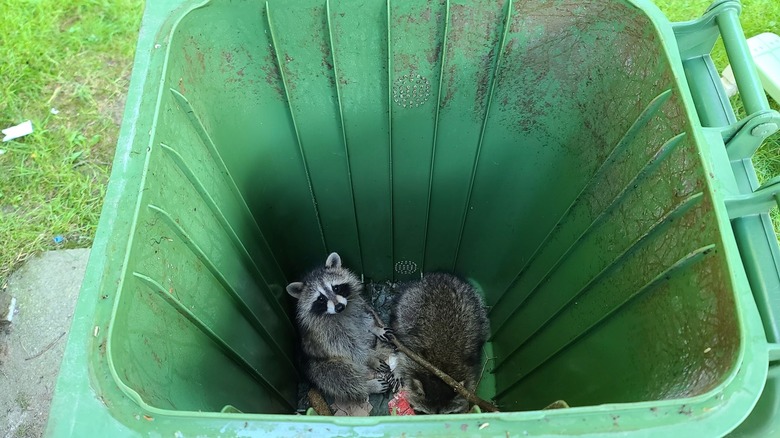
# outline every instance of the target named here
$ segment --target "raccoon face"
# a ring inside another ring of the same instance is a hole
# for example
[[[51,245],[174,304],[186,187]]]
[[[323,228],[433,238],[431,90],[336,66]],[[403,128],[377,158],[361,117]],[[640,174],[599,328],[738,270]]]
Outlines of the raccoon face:
[[[309,274],[303,282],[294,282],[287,286],[288,293],[299,300],[298,305],[300,311],[306,310],[313,315],[334,315],[340,313],[346,309],[349,299],[359,284],[357,277],[348,270],[342,267],[340,256],[334,252],[327,258],[324,269],[320,268]]]
[[[444,414],[463,413],[467,411],[469,407],[468,401],[462,397],[450,386],[437,377],[427,373],[417,373],[409,382],[409,390],[408,401],[416,414]]]
[[[309,311],[314,314],[328,314],[333,315],[341,312],[345,309],[348,302],[348,298],[340,294],[341,290],[347,285],[328,285],[327,283],[323,285],[319,285],[313,293],[313,301],[309,301]]]

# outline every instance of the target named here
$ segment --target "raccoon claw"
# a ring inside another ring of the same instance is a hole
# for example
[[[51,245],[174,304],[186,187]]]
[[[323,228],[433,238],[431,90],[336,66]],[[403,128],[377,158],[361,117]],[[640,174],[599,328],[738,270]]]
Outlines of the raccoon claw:
[[[392,393],[397,393],[401,387],[401,383],[400,379],[397,378],[393,375],[391,374],[385,377],[385,378],[388,384],[389,388]]]
[[[368,381],[367,383],[370,394],[381,394],[386,392],[389,388],[389,384],[384,377],[380,379],[373,379]]]
[[[384,389],[383,392],[397,393],[401,389],[402,383],[400,379],[395,377],[393,374],[389,373],[385,375],[380,381]]]
[[[392,384],[393,388],[393,392],[397,393],[398,392],[399,392],[402,386],[402,381],[399,379],[394,378]]]
[[[381,360],[376,370],[377,371],[383,373],[390,373],[391,371],[391,369],[389,365],[385,362]]]
[[[393,329],[389,328],[384,328],[383,331],[378,337],[382,341],[390,343],[394,338],[394,333]]]

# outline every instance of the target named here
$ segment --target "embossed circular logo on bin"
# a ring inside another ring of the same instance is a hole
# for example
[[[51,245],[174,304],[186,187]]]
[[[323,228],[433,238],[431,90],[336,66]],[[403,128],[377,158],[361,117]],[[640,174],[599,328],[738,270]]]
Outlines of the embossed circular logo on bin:
[[[398,78],[394,81],[392,89],[393,97],[393,101],[400,106],[404,108],[414,108],[418,107],[427,101],[430,96],[430,81],[426,78],[420,75],[405,75]]]
[[[396,262],[395,267],[395,272],[402,274],[411,274],[417,271],[417,265],[415,262],[408,260],[404,260]]]

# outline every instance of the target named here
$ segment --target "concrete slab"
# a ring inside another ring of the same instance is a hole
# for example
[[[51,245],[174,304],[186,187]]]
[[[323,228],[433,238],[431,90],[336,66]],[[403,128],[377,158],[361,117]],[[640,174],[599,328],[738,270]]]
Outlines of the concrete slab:
[[[16,313],[11,324],[0,334],[0,438],[29,438],[42,436],[46,426],[51,399],[70,327],[75,305],[84,275],[89,254],[89,248],[48,252],[32,259],[10,277],[7,288],[0,294],[16,298]]]

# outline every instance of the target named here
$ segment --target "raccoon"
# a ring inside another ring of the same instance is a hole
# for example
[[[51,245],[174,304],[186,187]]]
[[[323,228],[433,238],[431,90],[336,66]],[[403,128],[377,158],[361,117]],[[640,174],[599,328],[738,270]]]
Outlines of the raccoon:
[[[362,296],[363,285],[355,274],[343,267],[340,256],[334,252],[329,255],[324,266],[314,269],[300,282],[290,283],[286,288],[289,294],[297,299],[296,319],[300,334],[303,354],[303,371],[307,378],[326,395],[331,396],[338,401],[359,402],[366,400],[369,394],[386,392],[391,384],[385,378],[373,378],[378,370],[385,376],[389,369],[376,348],[377,338],[386,340],[391,330],[378,326]]]
[[[465,281],[451,274],[434,273],[424,276],[421,280],[402,285],[393,307],[390,325],[399,341],[470,390],[474,392],[479,373],[482,350],[489,334],[489,326],[486,312],[481,298],[475,289]],[[456,393],[453,388],[415,362],[399,352],[388,360],[394,367],[394,374],[408,391],[408,400],[415,412],[423,414],[441,414],[466,412],[469,407],[467,400]]]

